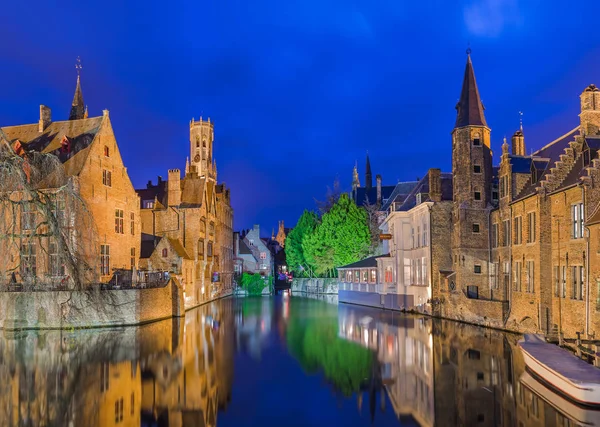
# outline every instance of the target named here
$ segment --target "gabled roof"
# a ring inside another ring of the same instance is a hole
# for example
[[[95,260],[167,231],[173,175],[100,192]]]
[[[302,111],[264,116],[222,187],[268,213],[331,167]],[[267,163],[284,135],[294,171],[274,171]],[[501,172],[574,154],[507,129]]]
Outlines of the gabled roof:
[[[171,238],[167,238],[171,246],[178,256],[184,259],[190,260],[194,260],[193,259],[187,252],[178,239]]]
[[[51,153],[57,156],[63,164],[67,175],[76,176],[81,172],[86,161],[90,146],[101,128],[104,116],[100,116],[86,119],[52,122],[40,133],[38,123],[5,127],[1,128],[9,142],[13,144],[18,140],[26,150],[32,150],[43,153]],[[65,135],[69,150],[64,150],[62,142]]]
[[[384,255],[374,256],[340,267],[336,267],[339,269],[365,268],[373,267],[377,267],[377,265],[376,261],[378,258],[389,257],[389,253]]]
[[[239,254],[244,255],[252,255],[252,252],[246,243],[243,239],[240,239],[239,242]]]
[[[381,209],[383,211],[387,211],[392,203],[402,203],[406,198],[412,191],[419,182],[420,181],[412,181],[408,182],[401,182],[397,183],[392,192],[383,205]]]
[[[456,106],[457,114],[455,128],[458,128],[472,125],[475,126],[487,126],[484,114],[484,108],[480,98],[472,64],[470,54],[467,59],[460,98]]]
[[[540,183],[547,175],[556,162],[560,160],[560,155],[564,154],[564,150],[569,147],[569,143],[574,140],[574,138],[578,133],[581,127],[577,127],[548,144],[535,152],[529,157],[531,160],[531,168],[535,168],[536,174],[536,178],[534,182],[529,182],[513,200],[516,201],[535,194],[536,190]],[[568,178],[572,181],[572,175]]]
[[[412,191],[407,196],[404,201],[395,211],[408,211],[417,205],[417,194],[427,194],[427,197],[420,201],[430,201],[429,194],[429,174],[426,174],[414,187]],[[452,173],[441,173],[440,177],[442,186],[442,201],[453,200]]]

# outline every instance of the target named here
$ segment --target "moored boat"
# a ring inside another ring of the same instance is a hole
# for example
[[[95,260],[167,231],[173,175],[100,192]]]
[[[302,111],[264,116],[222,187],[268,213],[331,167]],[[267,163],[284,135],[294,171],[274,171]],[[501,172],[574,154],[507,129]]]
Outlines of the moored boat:
[[[541,335],[527,334],[518,343],[522,351],[526,366],[533,376],[556,392],[582,405],[596,406],[600,404],[600,369],[593,366],[578,358],[571,353],[553,344],[547,343]]]

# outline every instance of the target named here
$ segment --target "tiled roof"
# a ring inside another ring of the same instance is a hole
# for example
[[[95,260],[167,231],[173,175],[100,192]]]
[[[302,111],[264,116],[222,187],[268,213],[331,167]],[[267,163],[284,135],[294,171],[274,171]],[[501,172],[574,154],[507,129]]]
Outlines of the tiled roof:
[[[377,266],[376,260],[379,258],[385,257],[389,257],[389,253],[384,255],[374,256],[340,267],[337,268],[340,269],[363,268],[373,267]]]
[[[75,176],[80,174],[89,152],[89,148],[100,129],[103,121],[103,116],[77,120],[51,122],[41,134],[38,123],[23,125],[2,127],[2,130],[11,144],[18,140],[26,149],[44,153],[51,153],[57,156],[63,164],[67,175]],[[63,150],[61,142],[66,135],[70,147],[68,152]]]

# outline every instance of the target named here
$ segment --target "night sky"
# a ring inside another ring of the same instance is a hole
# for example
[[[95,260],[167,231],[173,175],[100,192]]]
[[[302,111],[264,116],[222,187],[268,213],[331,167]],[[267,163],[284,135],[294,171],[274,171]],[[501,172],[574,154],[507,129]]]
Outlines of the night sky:
[[[92,117],[108,108],[122,155],[136,189],[175,166],[183,169],[188,151],[189,119],[209,116],[215,123],[215,152],[219,176],[231,189],[237,229],[259,223],[267,235],[281,218],[291,227],[305,208],[315,209],[314,198],[322,198],[337,176],[345,190],[349,190],[355,161],[364,184],[365,151],[370,153],[373,174],[382,174],[384,185],[423,176],[430,166],[451,171],[451,132],[464,69],[468,42],[492,137],[492,148],[499,154],[503,135],[509,138],[519,125],[519,111],[523,111],[527,151],[540,147],[578,125],[579,94],[590,83],[600,84],[600,32],[597,28],[600,6],[596,0],[568,2],[529,0],[424,1],[288,0],[149,2],[103,0],[99,2],[44,2],[4,1],[0,15],[0,126],[38,122],[40,103],[52,107],[54,121],[67,119],[76,83],[75,58],[80,55],[83,63],[82,82],[84,98]]]

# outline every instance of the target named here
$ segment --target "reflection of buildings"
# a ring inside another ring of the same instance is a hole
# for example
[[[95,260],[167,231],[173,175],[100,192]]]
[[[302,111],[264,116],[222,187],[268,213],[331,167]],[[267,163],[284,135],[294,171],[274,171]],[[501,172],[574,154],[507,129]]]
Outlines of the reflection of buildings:
[[[226,405],[230,397],[233,374],[233,359],[234,343],[232,313],[233,301],[226,299],[189,312],[184,319],[174,319],[119,331],[103,331],[68,333],[56,331],[25,333],[21,336],[0,337],[0,425],[5,426],[118,426],[175,426],[198,425],[215,426],[218,408]]]
[[[381,369],[381,378],[394,409],[398,417],[411,416],[423,426],[433,426],[434,415],[433,354],[431,332],[431,320],[424,318],[401,318],[400,322],[388,322],[381,319],[372,319],[369,315],[380,316],[380,312],[369,310],[340,306],[339,327],[339,336],[371,349],[376,353]]]
[[[271,331],[272,317],[272,300],[267,298],[246,298],[241,300],[236,300],[235,318],[236,340],[238,349],[247,352],[256,360],[260,359],[262,350]]]

